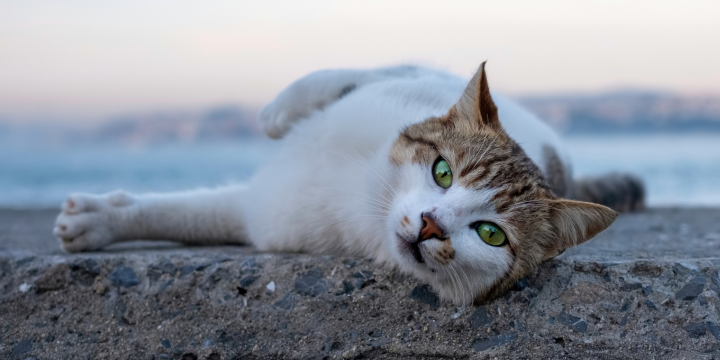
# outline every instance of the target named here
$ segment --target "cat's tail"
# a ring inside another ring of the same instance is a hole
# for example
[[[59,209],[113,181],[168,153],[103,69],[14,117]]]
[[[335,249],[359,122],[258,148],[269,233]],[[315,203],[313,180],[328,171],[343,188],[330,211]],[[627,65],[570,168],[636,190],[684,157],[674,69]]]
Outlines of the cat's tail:
[[[573,197],[577,200],[600,204],[611,208],[619,212],[627,212],[644,210],[645,204],[645,191],[643,183],[639,178],[629,174],[612,173],[599,176],[580,179],[574,182]]]

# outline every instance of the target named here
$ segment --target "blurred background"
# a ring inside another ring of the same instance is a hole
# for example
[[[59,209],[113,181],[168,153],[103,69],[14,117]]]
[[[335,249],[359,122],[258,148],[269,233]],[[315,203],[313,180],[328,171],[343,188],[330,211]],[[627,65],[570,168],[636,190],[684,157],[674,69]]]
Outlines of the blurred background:
[[[105,192],[118,188],[136,192],[176,190],[245,180],[273,151],[275,143],[263,138],[254,122],[258,110],[288,84],[311,71],[326,68],[365,68],[403,63],[432,66],[469,78],[482,60],[487,60],[491,88],[517,99],[563,134],[571,151],[577,177],[612,171],[629,171],[640,175],[647,183],[650,206],[720,206],[720,2],[715,0],[557,1],[288,1],[120,1],[40,1],[0,2],[0,207],[27,208],[55,207],[72,191]]]

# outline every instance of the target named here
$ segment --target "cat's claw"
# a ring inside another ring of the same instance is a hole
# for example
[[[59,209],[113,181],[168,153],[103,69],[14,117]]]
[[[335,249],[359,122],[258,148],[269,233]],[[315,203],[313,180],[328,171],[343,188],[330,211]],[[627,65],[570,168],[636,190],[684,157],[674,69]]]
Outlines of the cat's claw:
[[[131,196],[121,191],[117,191],[109,194],[97,195],[78,193],[73,194],[61,204],[61,211],[56,220],[53,233],[60,243],[61,247],[68,252],[78,252],[99,249],[117,240],[118,221],[122,221],[123,215],[122,209],[133,202]]]

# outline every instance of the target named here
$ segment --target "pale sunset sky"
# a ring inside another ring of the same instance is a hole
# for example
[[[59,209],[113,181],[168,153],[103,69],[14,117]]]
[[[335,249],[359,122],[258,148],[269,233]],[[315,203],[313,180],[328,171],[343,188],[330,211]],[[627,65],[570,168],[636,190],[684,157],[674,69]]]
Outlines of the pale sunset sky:
[[[299,76],[323,68],[366,67],[406,63],[436,66],[469,78],[481,61],[487,60],[491,87],[512,94],[597,91],[625,88],[720,94],[720,1],[607,0],[405,1],[289,1],[273,0],[250,1],[0,1],[0,121],[27,121],[44,119],[92,123],[120,113],[178,109],[193,109],[227,103],[262,105]]]

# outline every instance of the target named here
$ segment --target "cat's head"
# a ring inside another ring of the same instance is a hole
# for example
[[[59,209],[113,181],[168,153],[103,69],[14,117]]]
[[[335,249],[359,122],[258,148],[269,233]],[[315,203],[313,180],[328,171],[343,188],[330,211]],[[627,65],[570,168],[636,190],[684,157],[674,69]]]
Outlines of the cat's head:
[[[395,182],[396,194],[389,216],[387,241],[401,268],[430,283],[442,297],[462,304],[489,299],[500,294],[532,271],[541,262],[557,255],[566,249],[588,240],[608,227],[618,214],[605,206],[557,198],[549,188],[540,170],[517,143],[512,140],[502,128],[496,107],[490,95],[483,63],[457,103],[442,117],[428,119],[405,129],[393,145],[390,160],[396,170]]]

